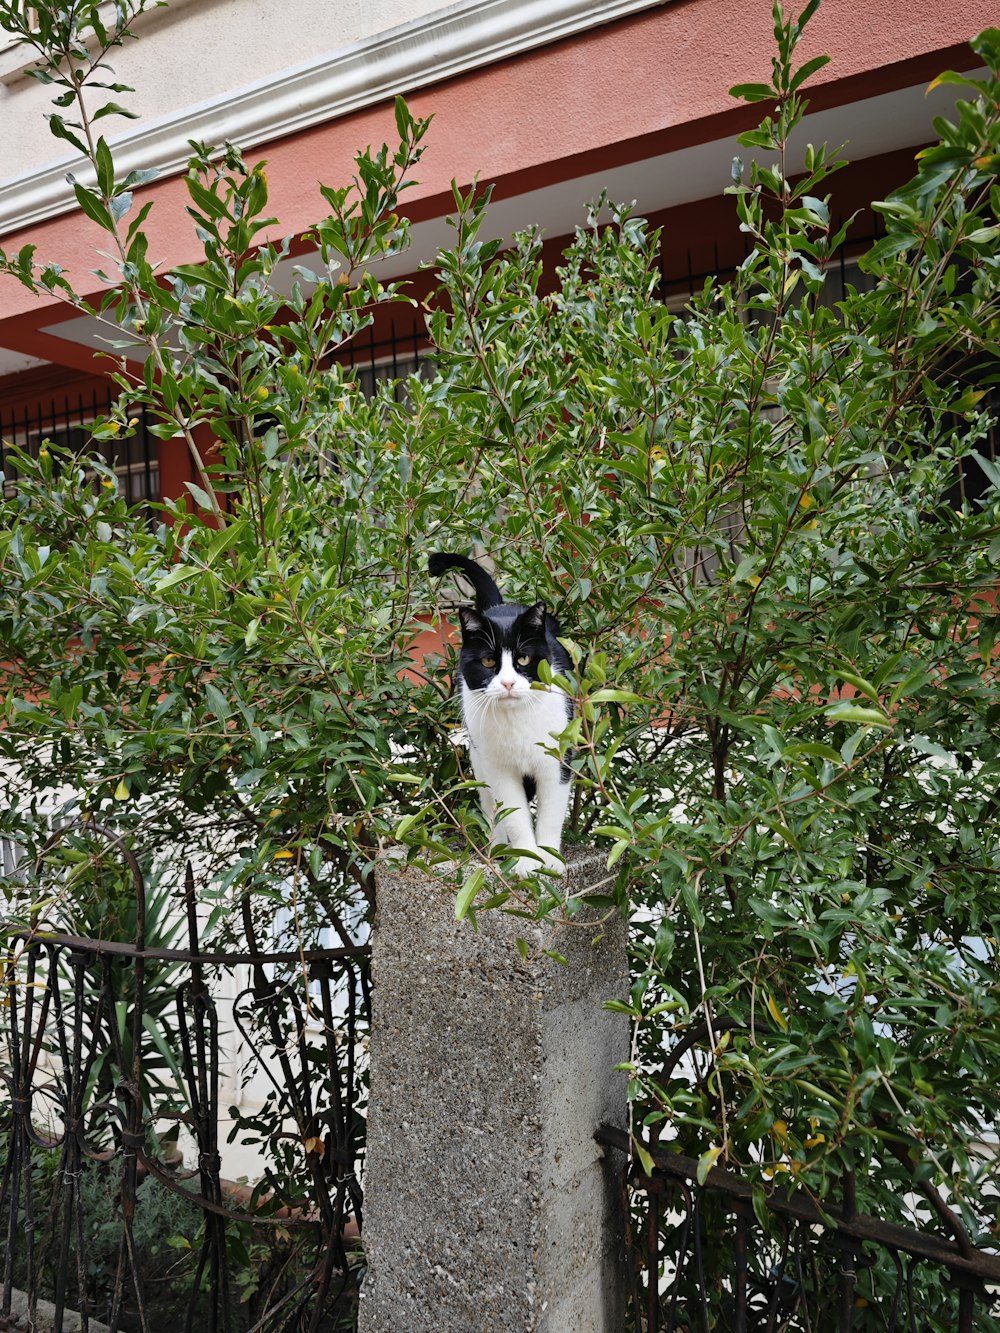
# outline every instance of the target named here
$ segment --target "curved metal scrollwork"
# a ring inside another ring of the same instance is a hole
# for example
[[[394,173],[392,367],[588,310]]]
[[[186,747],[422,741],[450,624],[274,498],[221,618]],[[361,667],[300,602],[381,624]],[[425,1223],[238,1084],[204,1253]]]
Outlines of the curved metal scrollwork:
[[[204,1220],[190,1271],[185,1333],[234,1333],[238,1304],[232,1268],[232,1237],[241,1228],[255,1235],[297,1233],[309,1242],[313,1260],[293,1280],[277,1284],[252,1321],[258,1331],[317,1330],[341,1297],[353,1294],[345,1235],[361,1227],[358,1051],[368,1006],[368,950],[360,947],[290,953],[260,950],[247,913],[247,950],[209,953],[200,947],[193,871],[186,868],[183,896],[187,949],[147,946],[147,892],[138,859],[115,833],[89,820],[58,831],[42,851],[40,865],[58,841],[76,832],[109,845],[127,870],[134,895],[135,942],[110,941],[57,932],[37,917],[9,938],[3,966],[6,1067],[0,1073],[9,1095],[9,1115],[0,1121],[7,1148],[0,1181],[0,1214],[6,1241],[1,1266],[0,1315],[10,1315],[16,1278],[33,1304],[45,1282],[58,1328],[67,1308],[107,1322],[114,1331],[126,1324],[153,1333],[135,1236],[135,1218],[143,1206],[142,1182],[151,1177],[199,1209]],[[220,1138],[220,1023],[211,978],[250,967],[254,981],[236,1000],[237,1020],[247,1051],[273,1079],[272,1146],[284,1137],[305,1155],[308,1170],[296,1174],[300,1192],[292,1194],[272,1170],[242,1199],[223,1182]],[[89,1162],[117,1181],[119,1255],[111,1290],[97,1309],[86,1271],[88,1220],[81,1180]],[[142,1065],[156,1021],[147,987],[152,968],[168,966],[185,974],[173,985],[174,1095],[170,1104],[152,1096]],[[173,1121],[184,1127],[193,1144],[194,1165],[185,1170],[158,1155],[153,1125]],[[57,1192],[39,1198],[38,1162],[53,1163]],[[287,973],[307,964],[310,1018],[299,987],[289,984]],[[93,1073],[101,1066],[101,1095]]]

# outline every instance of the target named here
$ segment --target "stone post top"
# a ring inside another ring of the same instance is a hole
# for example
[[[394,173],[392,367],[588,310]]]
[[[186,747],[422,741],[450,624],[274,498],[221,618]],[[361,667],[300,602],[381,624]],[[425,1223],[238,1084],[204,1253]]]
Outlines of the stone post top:
[[[564,892],[567,898],[582,897],[603,887],[609,887],[614,875],[606,870],[606,851],[588,845],[572,845],[562,850],[566,864],[565,873],[557,877],[540,871],[536,882],[543,885],[550,883]],[[458,861],[443,860],[426,869],[418,863],[406,863],[406,849],[400,846],[391,846],[379,850],[376,862],[376,878],[411,878],[427,884],[439,883],[450,892],[457,892],[461,885],[464,870]],[[516,898],[519,885],[527,885],[532,882],[509,878],[512,896]],[[487,874],[487,884],[495,882],[494,877]],[[470,873],[474,866],[469,866],[464,873]],[[525,898],[530,896],[526,889]]]
[[[476,921],[455,919],[455,896],[460,887],[458,862],[444,862],[429,872],[405,863],[401,855],[384,857],[376,867],[375,939],[378,946],[371,962],[376,987],[387,974],[415,968],[423,973],[436,968],[445,957],[468,986],[500,984],[535,990],[544,1006],[559,1004],[596,985],[604,999],[628,994],[628,969],[625,953],[626,923],[615,910],[586,904],[587,892],[607,876],[607,857],[594,848],[569,848],[563,886],[568,895],[585,900],[569,918],[557,911],[540,921],[521,913],[514,893],[506,905],[476,912]],[[524,912],[531,912],[531,901],[525,893]]]

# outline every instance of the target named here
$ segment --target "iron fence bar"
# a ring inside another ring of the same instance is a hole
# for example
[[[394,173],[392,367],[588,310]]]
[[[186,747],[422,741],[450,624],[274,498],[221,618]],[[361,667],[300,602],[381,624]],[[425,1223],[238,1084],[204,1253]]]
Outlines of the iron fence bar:
[[[909,1333],[918,1333],[916,1321],[916,1315],[914,1291],[914,1271],[920,1262],[916,1257],[910,1256],[907,1265],[907,1274],[906,1278],[907,1288]]]
[[[693,1205],[693,1247],[697,1278],[697,1286],[704,1333],[711,1333],[702,1248],[702,1204],[705,1192],[699,1190],[694,1192]]]
[[[904,1280],[904,1269],[897,1251],[890,1249],[889,1253],[896,1270],[896,1280],[889,1315],[888,1333],[896,1333],[898,1322],[900,1304]]]
[[[140,949],[134,944],[37,930],[12,932],[10,938],[22,941],[31,948],[49,944],[98,957],[109,956],[134,959],[140,955],[146,960],[190,963],[196,959],[189,950],[152,947]],[[370,946],[359,945],[332,949],[263,952],[258,950],[223,952],[200,952],[196,957],[202,964],[230,966],[241,964],[255,966],[284,963],[306,963],[324,961],[366,960],[370,955]]]
[[[797,1285],[797,1307],[801,1312],[804,1322],[804,1333],[811,1333],[813,1328],[809,1305],[808,1291],[809,1291],[803,1259],[808,1231],[805,1223],[799,1223],[797,1227],[797,1241],[795,1253],[795,1261]]]
[[[684,1200],[684,1224],[680,1243],[677,1251],[678,1259],[671,1288],[671,1299],[668,1311],[666,1329],[668,1333],[672,1333],[675,1328],[675,1315],[680,1292],[681,1268],[680,1260],[687,1252],[693,1217],[693,1199],[686,1181],[674,1181]],[[658,1274],[659,1270],[659,1226],[654,1230],[650,1228],[656,1247],[656,1254],[650,1253],[652,1279],[654,1286],[653,1295],[656,1301],[656,1308],[659,1316]],[[658,1322],[655,1327],[661,1327]]]
[[[841,1238],[839,1246],[840,1258],[838,1277],[840,1296],[840,1320],[842,1333],[849,1333],[852,1323],[856,1274],[853,1247],[850,1242]],[[845,1170],[843,1180],[843,1221],[851,1221],[856,1215],[856,1181],[853,1171]]]
[[[963,1255],[958,1244],[937,1236],[861,1214],[845,1219],[835,1207],[821,1211],[811,1198],[800,1193],[789,1194],[775,1188],[765,1195],[767,1209],[778,1216],[829,1229],[831,1221],[834,1230],[856,1242],[871,1242],[884,1248],[894,1248],[904,1253],[946,1267],[952,1272],[994,1283],[1000,1283],[1000,1256],[977,1249],[972,1256]],[[651,1146],[647,1149],[658,1171],[671,1179],[686,1181],[697,1180],[697,1161],[681,1153],[671,1153]],[[706,1178],[706,1185],[737,1199],[752,1200],[751,1183],[725,1168],[713,1167]],[[629,1154],[630,1141],[627,1132],[609,1125],[602,1125],[595,1134],[596,1141]],[[635,1175],[635,1189],[644,1190],[644,1176]]]
[[[647,1327],[650,1333],[659,1333],[660,1326],[659,1277],[659,1230],[660,1198],[657,1190],[649,1194],[649,1206],[647,1214],[646,1258],[647,1270]],[[672,1307],[668,1320],[672,1316]]]
[[[80,1310],[85,1332],[90,1321],[83,1261],[82,1239],[84,1234],[83,1208],[80,1186],[82,1167],[82,1135],[80,1127],[86,1078],[82,1071],[83,999],[85,961],[81,958],[73,958],[74,1012],[77,1020],[73,1023],[72,1060],[66,1033],[67,1024],[59,985],[49,983],[61,1063],[63,1131],[60,1164],[65,1197],[55,1292],[56,1319],[61,1320],[67,1297],[67,1279],[74,1226],[78,1239],[76,1250],[77,1304]],[[49,978],[57,978],[58,958],[55,949],[48,949]],[[74,1077],[75,1071],[81,1071],[81,1077]]]
[[[738,1201],[734,1209],[736,1222],[735,1231],[735,1263],[736,1267],[734,1296],[735,1303],[733,1333],[747,1333],[747,1315],[748,1237],[749,1228],[745,1204]]]
[[[201,1195],[222,1206],[221,1169],[215,1113],[218,1103],[218,1027],[217,1012],[204,979],[200,960],[193,871],[189,861],[185,870],[185,902],[190,950],[194,957],[191,963],[191,983],[178,992],[178,1014],[182,1058],[189,1087],[196,1139]],[[225,1333],[230,1329],[230,1277],[227,1262],[225,1220],[214,1212],[205,1217],[205,1235],[189,1300],[185,1325],[186,1333],[192,1333],[196,1304],[206,1260],[211,1268],[210,1333],[216,1333],[220,1308]],[[195,1052],[192,1052],[184,1001],[189,996],[195,1024]],[[211,1034],[211,1041],[206,1050],[206,1028]]]
[[[771,1272],[769,1276],[769,1290],[767,1314],[767,1321],[765,1333],[775,1333],[777,1325],[778,1313],[781,1289],[789,1246],[789,1231],[787,1219],[782,1218],[780,1223],[782,1227],[782,1247],[779,1259],[776,1265],[772,1265]]]

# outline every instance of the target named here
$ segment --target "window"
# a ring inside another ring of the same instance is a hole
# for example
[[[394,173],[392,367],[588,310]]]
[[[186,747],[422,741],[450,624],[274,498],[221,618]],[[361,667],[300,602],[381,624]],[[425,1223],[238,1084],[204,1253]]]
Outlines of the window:
[[[134,433],[120,440],[94,441],[91,432],[92,422],[111,409],[111,402],[85,402],[80,397],[74,405],[67,398],[62,404],[50,403],[44,408],[18,410],[0,420],[0,464],[5,476],[5,494],[11,496],[16,489],[16,463],[5,458],[6,447],[12,444],[36,458],[43,443],[48,442],[78,454],[98,454],[115,473],[122,492],[131,503],[160,498],[160,484],[157,442],[148,430],[144,412],[140,415]]]

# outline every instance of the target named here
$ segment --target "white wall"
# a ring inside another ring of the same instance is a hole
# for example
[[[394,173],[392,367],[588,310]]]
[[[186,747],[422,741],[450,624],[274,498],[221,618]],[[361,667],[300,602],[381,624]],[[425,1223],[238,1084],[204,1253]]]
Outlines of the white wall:
[[[138,123],[110,117],[102,125],[109,138],[136,124],[151,122],[213,97],[236,91],[258,80],[446,7],[438,0],[172,0],[168,8],[152,9],[136,22],[137,39],[110,53],[116,81],[136,87],[136,94],[114,98],[141,114]],[[6,34],[0,34],[0,182],[64,156],[69,146],[53,137],[44,118],[52,109],[50,100],[53,90],[24,75],[30,48],[6,44]]]

